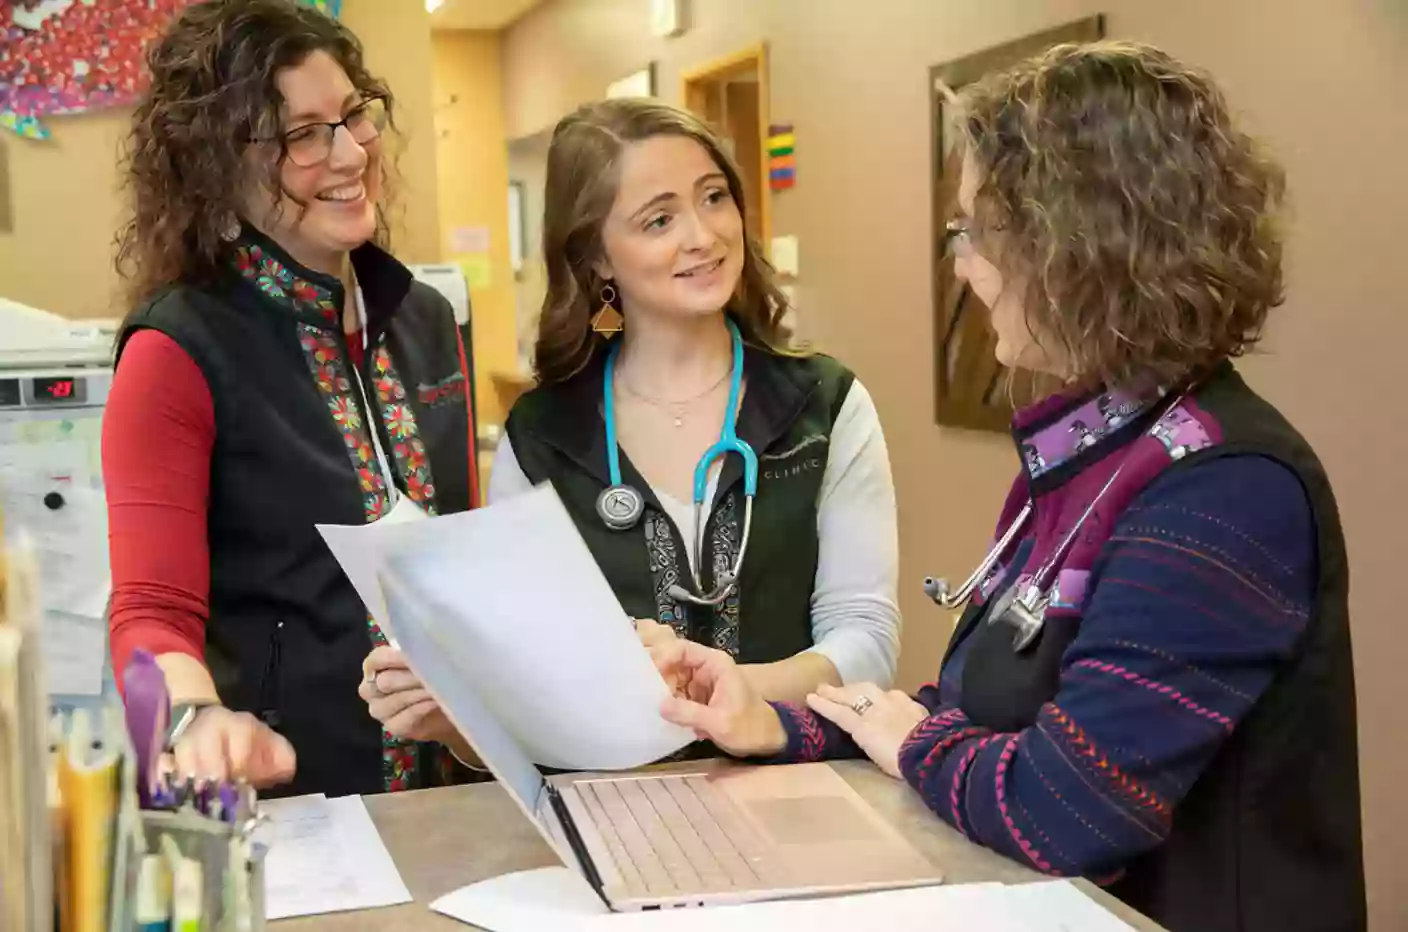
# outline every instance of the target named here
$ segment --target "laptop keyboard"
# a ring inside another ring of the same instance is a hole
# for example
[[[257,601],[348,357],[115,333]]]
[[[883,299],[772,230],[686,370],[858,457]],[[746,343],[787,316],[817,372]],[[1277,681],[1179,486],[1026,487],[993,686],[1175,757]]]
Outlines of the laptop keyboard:
[[[732,802],[712,786],[706,777],[695,775],[666,775],[615,780],[591,780],[574,784],[627,886],[650,894],[709,892],[752,887],[762,882],[763,843],[738,814]]]

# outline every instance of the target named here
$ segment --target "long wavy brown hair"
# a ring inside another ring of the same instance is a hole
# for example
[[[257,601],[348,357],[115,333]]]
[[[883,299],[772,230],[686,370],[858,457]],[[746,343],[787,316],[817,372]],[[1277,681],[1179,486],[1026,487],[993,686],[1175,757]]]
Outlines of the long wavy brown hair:
[[[1040,342],[1055,340],[1075,379],[1117,383],[1140,375],[1170,380],[1225,357],[1241,355],[1258,340],[1270,309],[1283,301],[1282,242],[1277,221],[1285,190],[1283,170],[1236,123],[1221,91],[1206,74],[1146,45],[1110,41],[1061,46],[964,90],[960,97],[972,163],[979,175],[973,231],[978,248],[1012,280],[1027,281],[1024,304],[1029,326]]]
[[[534,352],[534,369],[541,384],[562,382],[582,370],[607,341],[590,327],[591,318],[600,308],[604,282],[594,270],[603,253],[601,230],[617,195],[616,180],[620,155],[629,144],[664,135],[691,138],[705,148],[726,178],[730,193],[746,223],[747,211],[739,170],[716,136],[700,119],[683,110],[648,99],[614,99],[587,105],[562,119],[554,130],[548,151],[542,250],[546,266],[547,285]],[[740,283],[725,310],[736,321],[745,340],[775,353],[790,352],[790,336],[782,323],[789,306],[758,243],[746,239]]]
[[[366,70],[361,44],[349,30],[317,10],[286,0],[207,0],[185,8],[146,53],[151,83],[134,111],[124,157],[124,183],[128,196],[128,216],[117,237],[117,267],[126,284],[128,307],[133,310],[173,284],[210,282],[218,273],[232,244],[226,238],[242,212],[243,194],[254,181],[270,192],[279,192],[283,153],[276,150],[263,178],[252,178],[245,152],[251,140],[279,138],[281,97],[275,79],[283,69],[297,66],[315,51],[325,51],[340,64],[362,94],[384,96],[391,114],[394,100],[385,84]],[[389,179],[384,177],[379,214],[386,202]],[[379,239],[384,239],[385,223],[379,223]],[[384,173],[391,160],[381,159]]]

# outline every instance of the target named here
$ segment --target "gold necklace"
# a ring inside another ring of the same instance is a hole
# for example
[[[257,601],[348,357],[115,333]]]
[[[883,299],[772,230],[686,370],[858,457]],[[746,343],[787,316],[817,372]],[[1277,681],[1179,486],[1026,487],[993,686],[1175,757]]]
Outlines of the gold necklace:
[[[714,392],[732,373],[731,366],[719,379],[695,395],[683,400],[660,399],[645,394],[634,388],[622,373],[619,378],[621,385],[627,393],[641,401],[666,410],[672,418],[675,428],[682,427],[685,416],[693,404]]]

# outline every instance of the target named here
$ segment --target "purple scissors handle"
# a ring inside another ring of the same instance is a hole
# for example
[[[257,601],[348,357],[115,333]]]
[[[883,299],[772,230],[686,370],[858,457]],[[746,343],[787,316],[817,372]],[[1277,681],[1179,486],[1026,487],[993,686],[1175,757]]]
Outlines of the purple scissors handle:
[[[160,758],[165,749],[165,742],[169,727],[170,708],[169,697],[164,676],[151,653],[138,648],[133,655],[123,676],[126,722],[136,756],[139,801],[142,808],[152,808],[158,783]]]

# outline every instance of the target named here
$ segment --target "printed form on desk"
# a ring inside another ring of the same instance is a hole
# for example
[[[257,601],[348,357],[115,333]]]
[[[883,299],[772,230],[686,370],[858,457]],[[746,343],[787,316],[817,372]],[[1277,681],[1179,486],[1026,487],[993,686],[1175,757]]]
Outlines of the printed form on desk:
[[[782,900],[736,905],[611,914],[580,875],[562,866],[512,873],[464,887],[431,903],[433,911],[494,932],[681,932],[769,932],[792,927],[813,932],[855,932],[874,929],[895,932],[1131,932],[1135,931],[1065,880],[1012,886],[995,883],[932,886],[811,899]]]
[[[260,802],[260,808],[271,820],[258,830],[257,840],[268,846],[264,869],[266,914],[268,920],[389,906],[411,902],[410,895],[359,795],[328,799],[321,794]]]

